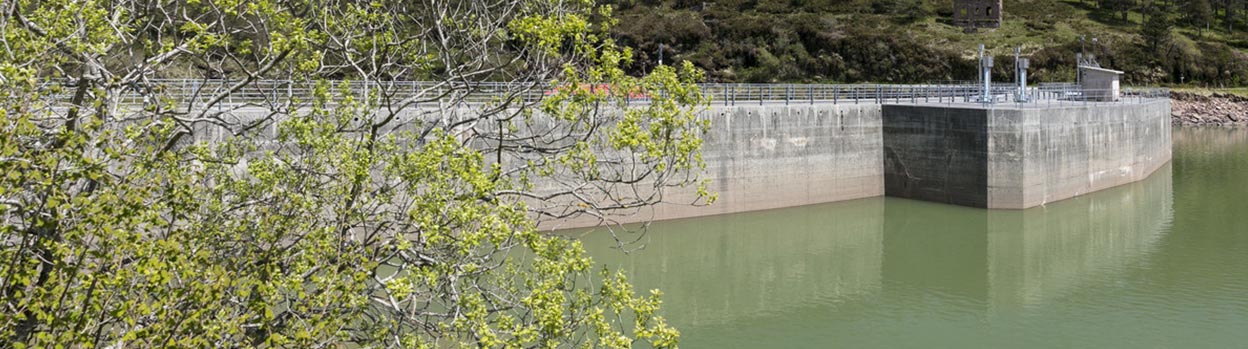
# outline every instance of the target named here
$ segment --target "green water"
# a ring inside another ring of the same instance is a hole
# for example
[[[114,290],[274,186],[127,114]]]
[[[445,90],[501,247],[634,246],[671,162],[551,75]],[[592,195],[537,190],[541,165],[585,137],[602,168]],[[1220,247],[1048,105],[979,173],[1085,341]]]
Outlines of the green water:
[[[642,239],[646,248],[626,255],[612,248],[615,241],[601,231],[578,234],[597,261],[626,270],[640,289],[658,288],[664,292],[664,316],[682,332],[682,348],[965,347],[1172,347],[1248,347],[1248,130],[1175,129],[1174,161],[1144,181],[1025,211],[991,211],[891,198],[880,198],[779,210],[656,223]]]

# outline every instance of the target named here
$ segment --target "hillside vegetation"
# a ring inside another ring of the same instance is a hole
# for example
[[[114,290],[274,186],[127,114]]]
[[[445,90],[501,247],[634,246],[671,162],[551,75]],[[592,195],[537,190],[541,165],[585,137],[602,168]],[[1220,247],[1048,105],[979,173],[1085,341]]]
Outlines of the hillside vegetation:
[[[1031,58],[1034,81],[1074,81],[1075,54],[1083,47],[1106,67],[1125,71],[1125,85],[1163,85],[1240,86],[1248,83],[1245,50],[1248,46],[1248,0],[1005,0],[1003,25],[998,29],[981,29],[971,34],[952,24],[953,0],[605,0],[615,6],[619,24],[612,31],[618,41],[634,48],[637,59],[631,68],[639,74],[656,66],[661,45],[666,64],[688,59],[709,72],[710,80],[726,82],[866,82],[911,83],[974,79],[977,45],[983,42],[996,57],[995,78],[1008,79],[1012,77],[1014,47],[1019,47]]]

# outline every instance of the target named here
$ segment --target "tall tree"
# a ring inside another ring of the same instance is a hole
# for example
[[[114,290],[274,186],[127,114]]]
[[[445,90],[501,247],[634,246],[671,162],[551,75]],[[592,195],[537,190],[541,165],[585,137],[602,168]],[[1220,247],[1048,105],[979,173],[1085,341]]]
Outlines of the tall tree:
[[[1226,31],[1229,33],[1233,31],[1233,25],[1235,8],[1239,5],[1241,1],[1237,0],[1223,0],[1223,22],[1226,26]]]
[[[1101,9],[1113,12],[1117,12],[1121,17],[1121,21],[1125,22],[1129,20],[1129,15],[1130,11],[1136,4],[1136,0],[1099,0],[1098,5]]]
[[[1214,14],[1210,0],[1187,0],[1184,4],[1183,8],[1185,9],[1183,17],[1185,24],[1198,28],[1198,35],[1202,38],[1204,32],[1209,29],[1210,25],[1214,19]]]
[[[1173,11],[1169,7],[1162,4],[1154,4],[1148,8],[1147,16],[1148,20],[1144,25],[1141,34],[1145,41],[1150,51],[1149,52],[1157,53],[1162,46],[1168,44],[1172,38],[1173,22],[1172,15]]]
[[[664,199],[667,188],[698,185],[700,138],[706,127],[693,113],[706,100],[693,82],[702,78],[696,69],[661,67],[643,78],[623,74],[631,53],[605,38],[612,12],[589,1],[505,0],[421,1],[229,0],[13,0],[0,6],[0,189],[0,341],[16,348],[73,347],[583,347],[675,346],[678,333],[657,316],[658,293],[638,295],[620,274],[598,272],[577,242],[537,233],[541,221],[588,215],[606,221]],[[649,103],[627,104],[639,96]]]

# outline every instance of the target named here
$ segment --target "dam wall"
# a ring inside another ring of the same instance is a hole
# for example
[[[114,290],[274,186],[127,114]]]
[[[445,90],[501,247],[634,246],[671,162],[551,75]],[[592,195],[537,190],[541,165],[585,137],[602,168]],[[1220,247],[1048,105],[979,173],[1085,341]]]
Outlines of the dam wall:
[[[889,196],[983,208],[1021,210],[1144,179],[1171,159],[1170,101],[1157,99],[1134,103],[1099,103],[1034,106],[1023,108],[950,103],[944,104],[811,103],[744,105],[713,105],[697,112],[712,125],[703,137],[702,156],[707,166],[698,176],[711,181],[706,189],[718,197],[713,205],[690,205],[698,201],[696,185],[665,188],[660,204],[628,210],[610,218],[611,223],[633,223],[773,209],[883,196]],[[602,225],[604,218],[582,214],[537,220],[541,229],[568,229]],[[574,177],[561,178],[559,173],[533,180],[534,193],[545,194],[578,187]],[[418,110],[401,115],[397,129],[411,129],[429,116]],[[196,132],[196,141],[219,142],[227,136],[220,132]],[[578,201],[540,200],[551,210],[578,205]],[[270,123],[261,131],[261,137],[275,137],[277,131]],[[238,113],[241,119],[263,118],[267,113]],[[522,165],[525,159],[503,159],[504,167]],[[535,129],[545,127],[538,116]],[[646,183],[624,189],[646,188]],[[626,195],[651,195],[632,191]],[[455,110],[443,117],[455,117]],[[484,132],[494,126],[482,125]]]
[[[886,195],[967,206],[1000,209],[1025,209],[1144,179],[1171,160],[1170,105],[1168,99],[1140,103],[1097,103],[1038,108],[982,107],[975,105],[884,105],[882,114]]]
[[[882,151],[881,105],[875,104],[810,104],[790,106],[713,106],[702,112],[701,116],[711,121],[711,128],[704,138],[702,154],[707,166],[702,176],[711,180],[708,190],[718,195],[718,200],[710,206],[690,206],[686,204],[694,195],[693,191],[671,193],[674,199],[655,207],[652,219],[670,219],[781,208],[880,196],[884,194]]]

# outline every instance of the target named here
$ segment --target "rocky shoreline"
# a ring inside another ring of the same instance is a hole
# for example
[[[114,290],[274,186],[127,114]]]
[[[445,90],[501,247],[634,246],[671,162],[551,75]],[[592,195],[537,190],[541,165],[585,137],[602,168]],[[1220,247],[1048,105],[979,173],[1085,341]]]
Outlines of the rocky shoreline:
[[[1222,93],[1215,93],[1208,95],[1186,92],[1171,92],[1172,114],[1172,121],[1173,125],[1196,126],[1227,126],[1248,125],[1248,97]]]

